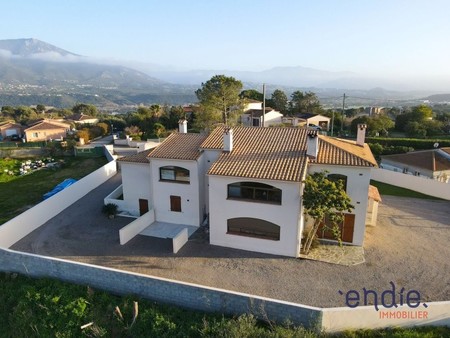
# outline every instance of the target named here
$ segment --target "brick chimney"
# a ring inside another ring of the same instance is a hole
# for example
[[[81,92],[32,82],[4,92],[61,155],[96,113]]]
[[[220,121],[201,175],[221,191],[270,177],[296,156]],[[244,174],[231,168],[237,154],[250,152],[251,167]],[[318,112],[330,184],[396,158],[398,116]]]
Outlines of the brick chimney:
[[[233,148],[233,130],[229,127],[225,127],[224,130],[223,138],[224,148],[223,150],[226,152],[231,152]]]
[[[362,147],[364,146],[365,141],[365,137],[367,126],[366,124],[358,124],[357,127],[357,135],[356,144]]]
[[[179,133],[187,133],[187,121],[186,119],[182,119],[178,121],[179,125]]]
[[[316,158],[318,154],[319,147],[318,142],[319,137],[318,136],[318,131],[316,130],[308,130],[307,133],[307,149],[306,154],[311,157]]]

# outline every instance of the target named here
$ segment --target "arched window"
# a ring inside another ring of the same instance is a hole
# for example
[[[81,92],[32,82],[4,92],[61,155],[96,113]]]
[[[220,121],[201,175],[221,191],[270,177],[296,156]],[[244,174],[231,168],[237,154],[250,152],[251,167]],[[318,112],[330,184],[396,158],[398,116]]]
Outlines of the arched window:
[[[338,174],[330,174],[326,177],[331,181],[332,181],[336,182],[341,181],[343,185],[344,190],[347,191],[347,177],[346,175]]]
[[[227,219],[227,234],[237,235],[272,240],[280,240],[280,227],[273,223],[260,219],[244,217],[238,218]]]
[[[248,201],[254,201],[272,203],[281,205],[282,194],[281,190],[270,185],[254,182],[236,182],[228,185],[228,199],[236,199]]]
[[[180,183],[189,183],[190,181],[190,174],[189,170],[181,167],[173,166],[165,166],[159,168],[160,172],[160,180],[162,181],[166,181]]]

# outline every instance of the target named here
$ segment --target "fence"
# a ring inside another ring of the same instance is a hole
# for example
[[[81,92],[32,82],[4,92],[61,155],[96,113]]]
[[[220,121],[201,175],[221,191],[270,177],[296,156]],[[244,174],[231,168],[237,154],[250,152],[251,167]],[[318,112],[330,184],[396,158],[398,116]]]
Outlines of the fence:
[[[294,324],[314,329],[334,332],[348,329],[375,328],[396,326],[431,325],[450,326],[450,302],[427,302],[426,316],[419,318],[396,318],[399,316],[388,316],[389,318],[380,318],[382,313],[414,312],[415,309],[401,307],[397,308],[375,310],[373,306],[364,306],[356,308],[332,308],[324,309],[242,293],[157,277],[122,271],[114,269],[13,251],[0,248],[0,271],[9,272],[15,272],[35,277],[50,277],[82,285],[86,285],[122,295],[132,295],[160,302],[207,312],[216,312],[231,315],[239,315],[245,313],[250,313],[261,319],[274,321],[280,323],[289,320]]]
[[[119,230],[120,245],[124,245],[125,244],[141,232],[151,224],[155,221],[155,213],[153,209],[152,209],[124,227]]]
[[[374,180],[393,185],[412,190],[425,194],[443,199],[450,200],[450,183],[445,183],[430,179],[423,178],[416,176],[409,175],[384,169],[379,168],[377,169],[375,168],[371,170],[371,178]]]
[[[55,216],[63,210],[116,174],[117,170],[116,162],[112,161],[60,192],[19,215],[13,219],[0,226],[0,247],[8,247],[10,246]]]

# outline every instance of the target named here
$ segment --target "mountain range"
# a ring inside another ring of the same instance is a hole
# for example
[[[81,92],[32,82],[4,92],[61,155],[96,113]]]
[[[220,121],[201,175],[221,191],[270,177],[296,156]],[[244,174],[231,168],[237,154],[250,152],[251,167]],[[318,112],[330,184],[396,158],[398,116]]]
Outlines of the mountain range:
[[[288,95],[295,90],[311,90],[318,93],[319,97],[334,96],[341,96],[344,91],[368,98],[381,95],[385,99],[394,98],[416,98],[437,93],[427,92],[403,93],[381,89],[372,89],[384,85],[382,80],[365,78],[351,72],[333,72],[303,67],[278,67],[258,72],[221,70],[171,70],[170,67],[146,64],[114,64],[73,53],[36,39],[0,40],[0,105],[34,104],[39,103],[56,106],[67,107],[79,102],[93,103],[104,108],[114,110],[124,106],[158,103],[181,104],[197,101],[194,92],[201,84],[216,74],[224,74],[241,80],[246,88],[260,89],[262,82],[267,84],[268,93],[277,88],[284,90]]]

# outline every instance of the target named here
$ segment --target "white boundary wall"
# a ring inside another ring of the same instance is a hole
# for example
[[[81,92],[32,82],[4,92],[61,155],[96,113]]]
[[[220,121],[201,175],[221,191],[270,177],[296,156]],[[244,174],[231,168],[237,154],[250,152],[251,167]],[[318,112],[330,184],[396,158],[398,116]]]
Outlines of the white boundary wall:
[[[176,254],[187,242],[189,238],[188,231],[188,229],[187,228],[183,228],[172,240],[173,253]]]
[[[328,308],[322,309],[322,329],[327,332],[337,332],[349,329],[372,329],[390,327],[430,326],[450,326],[450,301],[443,301],[441,302],[427,302],[428,307],[409,308],[408,306],[400,306],[397,308],[388,308],[379,307],[379,311],[375,310],[374,306],[363,306],[355,308],[342,307],[338,308]],[[422,318],[418,318],[418,312],[420,312]],[[389,318],[390,312],[392,317],[401,317],[399,318]],[[405,318],[401,318],[402,314]],[[412,318],[406,318],[408,316]]]
[[[434,180],[428,179],[392,171],[378,168],[373,168],[371,171],[371,179],[385,183],[416,191],[425,194],[443,199],[450,200],[450,184],[441,182]]]
[[[43,201],[14,218],[0,226],[0,247],[8,248],[15,243],[51,219],[72,204],[103,183],[116,174],[117,170],[116,161],[112,161],[81,179],[48,199]]]
[[[155,221],[155,214],[153,208],[143,215],[119,230],[120,245],[124,245],[125,244],[149,226]]]

